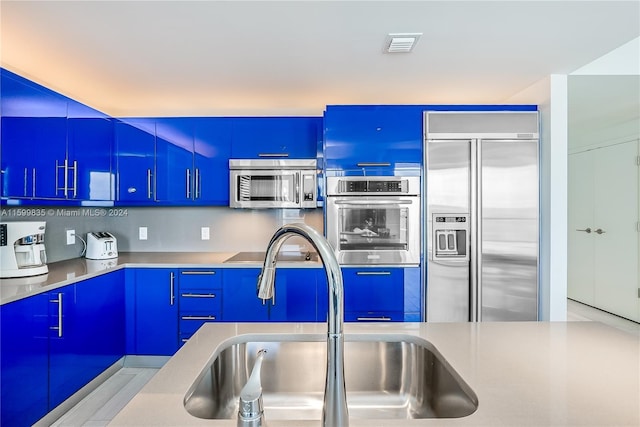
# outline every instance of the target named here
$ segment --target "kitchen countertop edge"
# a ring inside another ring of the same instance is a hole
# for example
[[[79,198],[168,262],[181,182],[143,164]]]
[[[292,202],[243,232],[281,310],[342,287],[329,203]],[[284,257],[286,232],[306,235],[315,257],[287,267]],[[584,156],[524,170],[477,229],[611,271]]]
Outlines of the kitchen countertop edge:
[[[42,275],[20,278],[12,278],[0,279],[0,305],[2,305],[43,293],[78,282],[127,268],[178,268],[182,269],[195,268],[260,268],[263,263],[255,262],[224,262],[239,252],[121,252],[117,258],[106,260],[91,260],[84,258],[77,258],[50,263],[48,265],[49,272]],[[306,261],[304,262],[279,262],[277,267],[290,268],[321,268],[322,264],[318,261]]]

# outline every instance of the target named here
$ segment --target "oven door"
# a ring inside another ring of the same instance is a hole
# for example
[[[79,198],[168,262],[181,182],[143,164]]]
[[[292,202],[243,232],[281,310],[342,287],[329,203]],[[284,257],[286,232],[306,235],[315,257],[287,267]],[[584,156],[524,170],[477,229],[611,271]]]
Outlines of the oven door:
[[[352,196],[350,197],[327,197],[327,225],[326,232],[328,240],[335,250],[340,265],[420,265],[420,198],[416,196],[398,197],[374,197]]]
[[[300,172],[296,170],[231,170],[230,175],[230,207],[235,208],[300,208]]]

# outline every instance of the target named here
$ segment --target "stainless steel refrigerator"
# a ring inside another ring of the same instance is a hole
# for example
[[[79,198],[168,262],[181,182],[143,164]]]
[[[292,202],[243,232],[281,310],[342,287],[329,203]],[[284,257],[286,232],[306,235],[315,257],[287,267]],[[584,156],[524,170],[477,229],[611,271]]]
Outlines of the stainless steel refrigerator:
[[[427,251],[426,288],[426,321],[525,321],[538,319],[539,201],[539,149],[538,115],[536,111],[508,112],[425,112],[426,218],[427,225],[425,235]]]

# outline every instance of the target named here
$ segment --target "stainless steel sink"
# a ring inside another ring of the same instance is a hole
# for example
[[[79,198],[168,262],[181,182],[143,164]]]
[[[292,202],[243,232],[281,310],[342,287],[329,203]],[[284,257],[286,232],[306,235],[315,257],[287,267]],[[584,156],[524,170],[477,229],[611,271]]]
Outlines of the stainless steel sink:
[[[394,337],[370,340],[372,336],[347,336],[345,338],[345,367],[347,398],[349,417],[353,419],[393,419],[456,418],[471,415],[478,407],[478,397],[431,344],[413,337],[398,339]],[[185,397],[185,408],[192,416],[208,419],[233,419],[237,418],[239,393],[251,373],[258,350],[266,349],[267,353],[262,366],[262,381],[265,419],[270,420],[321,420],[326,364],[326,341],[289,341],[290,335],[286,341],[243,342],[231,345],[221,351],[206,369],[202,372]]]

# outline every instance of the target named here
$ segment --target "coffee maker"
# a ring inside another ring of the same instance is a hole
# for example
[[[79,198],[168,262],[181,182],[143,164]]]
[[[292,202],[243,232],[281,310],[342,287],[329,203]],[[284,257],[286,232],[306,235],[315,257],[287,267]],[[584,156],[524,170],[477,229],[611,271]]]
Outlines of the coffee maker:
[[[0,278],[21,277],[33,276],[48,273],[48,268],[46,264],[46,254],[44,241],[46,222],[9,222],[7,223],[0,223]]]

